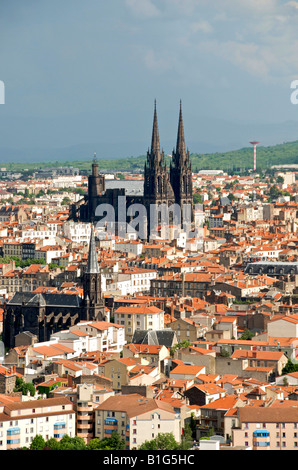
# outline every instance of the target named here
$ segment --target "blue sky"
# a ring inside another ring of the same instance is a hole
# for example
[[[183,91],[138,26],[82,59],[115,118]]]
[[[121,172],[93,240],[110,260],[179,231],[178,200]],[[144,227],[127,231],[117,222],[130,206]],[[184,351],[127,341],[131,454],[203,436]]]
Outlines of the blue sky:
[[[230,147],[246,146],[249,140],[259,140],[266,145],[298,139],[298,107],[290,102],[290,82],[298,78],[298,1],[264,0],[69,0],[11,0],[7,2],[0,2],[0,79],[5,82],[6,102],[0,108],[0,158],[3,162],[10,149],[17,149],[21,159],[28,149],[58,149],[82,145],[81,152],[89,152],[88,143],[100,157],[136,155],[146,152],[151,136],[154,100],[157,104],[161,143],[169,153],[175,144],[178,120],[179,102],[182,98],[186,140],[191,152],[203,152],[210,148],[226,150]]]

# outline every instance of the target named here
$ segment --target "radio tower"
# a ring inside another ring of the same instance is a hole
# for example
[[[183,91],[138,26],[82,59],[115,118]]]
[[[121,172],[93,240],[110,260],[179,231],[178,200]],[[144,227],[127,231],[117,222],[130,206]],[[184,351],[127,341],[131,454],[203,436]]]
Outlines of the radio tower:
[[[254,171],[256,171],[256,147],[260,142],[255,141],[251,141],[250,144],[252,144],[254,148]]]

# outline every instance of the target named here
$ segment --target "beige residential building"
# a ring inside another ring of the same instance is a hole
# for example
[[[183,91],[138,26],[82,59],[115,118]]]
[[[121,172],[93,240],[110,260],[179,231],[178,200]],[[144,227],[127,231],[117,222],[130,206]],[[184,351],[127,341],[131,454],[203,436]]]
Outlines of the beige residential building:
[[[134,358],[142,358],[146,360],[150,364],[156,364],[162,369],[161,364],[165,359],[169,358],[170,354],[170,350],[166,346],[162,345],[154,345],[138,344],[130,343],[132,344],[125,345],[123,349],[123,358],[129,357]]]
[[[294,406],[268,407],[250,407],[239,408],[232,430],[232,440],[233,446],[243,446],[252,448],[254,450],[298,450],[298,408]]]
[[[111,436],[113,431],[118,432],[126,445],[126,449],[137,449],[144,441],[154,439],[160,433],[172,433],[177,442],[181,442],[181,421],[180,414],[175,412],[173,407],[164,401],[151,398],[144,397],[138,394],[132,394],[128,395],[117,395],[108,399],[95,410],[95,437],[102,439]]]
[[[41,400],[32,400],[21,402],[15,402],[4,404],[0,406],[0,450],[16,449],[24,447],[29,447],[33,439],[37,435],[41,435],[46,440],[53,438],[60,440],[65,433],[71,437],[75,437],[76,427],[76,418],[72,403],[67,398],[50,398]]]
[[[179,343],[185,341],[194,342],[203,335],[203,331],[205,333],[206,328],[199,323],[189,318],[180,318],[168,324],[167,327],[172,329],[176,333],[177,339]]]
[[[116,391],[120,391],[123,385],[129,385],[129,371],[139,364],[148,365],[148,361],[144,359],[140,358],[136,359],[127,357],[118,359],[108,360],[98,365],[99,374],[109,378],[112,380],[112,389]]]
[[[159,330],[164,328],[164,311],[154,306],[122,306],[117,309],[114,314],[114,319],[116,324],[125,326],[125,338],[128,343],[132,340],[135,330]]]
[[[276,319],[274,318],[267,324],[268,332],[268,337],[284,337],[293,338],[298,337],[298,314],[292,315],[281,317],[277,316]]]

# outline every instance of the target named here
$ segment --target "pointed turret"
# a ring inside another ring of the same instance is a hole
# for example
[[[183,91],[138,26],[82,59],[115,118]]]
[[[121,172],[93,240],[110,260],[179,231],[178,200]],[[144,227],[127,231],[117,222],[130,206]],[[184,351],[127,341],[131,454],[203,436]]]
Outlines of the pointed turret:
[[[172,158],[172,163],[170,169],[170,181],[175,194],[175,201],[182,209],[184,204],[192,206],[193,202],[192,189],[192,167],[191,165],[189,151],[186,151],[182,110],[182,103],[180,99],[180,105],[178,127],[176,147],[173,151]]]
[[[101,284],[101,277],[100,270],[97,258],[97,253],[95,240],[94,228],[92,224],[91,229],[91,234],[89,248],[88,258],[87,263],[86,270],[83,276],[84,302],[84,313],[81,320],[102,320],[104,317],[104,301],[102,297]]]
[[[91,274],[95,274],[100,273],[97,257],[97,254],[95,240],[94,228],[92,224],[91,229],[91,234],[89,248],[88,259],[87,264],[86,273]]]
[[[182,103],[180,99],[179,123],[178,124],[177,142],[176,145],[176,154],[181,157],[179,158],[185,159],[186,155],[185,144],[184,130],[182,112]]]
[[[165,164],[164,151],[161,151],[158,124],[156,104],[156,99],[154,105],[154,110],[153,125],[151,143],[151,150],[148,149],[146,162],[144,168],[144,196],[146,200],[150,199],[153,204],[156,199],[162,200],[170,194],[172,193],[166,182],[167,169]]]
[[[153,128],[152,132],[151,149],[151,154],[153,154],[157,156],[160,156],[160,146],[159,133],[157,115],[156,105],[156,101],[155,99],[154,105],[154,109]]]

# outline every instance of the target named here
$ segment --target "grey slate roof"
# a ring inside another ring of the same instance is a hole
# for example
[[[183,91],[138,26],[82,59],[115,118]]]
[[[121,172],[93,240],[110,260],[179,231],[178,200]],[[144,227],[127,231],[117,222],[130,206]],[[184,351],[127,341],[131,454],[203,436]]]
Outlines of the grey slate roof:
[[[135,330],[132,341],[132,343],[137,344],[159,345],[163,345],[167,347],[172,347],[175,342],[176,334],[173,330],[169,329],[162,329],[160,330]]]
[[[245,273],[254,274],[261,274],[261,273],[270,275],[281,275],[294,274],[298,274],[298,262],[272,262],[260,261],[258,262],[248,263],[245,269]]]
[[[82,301],[80,297],[76,295],[60,294],[56,294],[48,293],[38,294],[30,292],[18,292],[6,303],[9,305],[21,305],[24,303],[25,306],[50,306],[56,307],[57,306],[75,307],[79,307]]]

